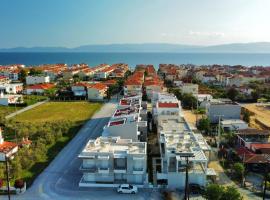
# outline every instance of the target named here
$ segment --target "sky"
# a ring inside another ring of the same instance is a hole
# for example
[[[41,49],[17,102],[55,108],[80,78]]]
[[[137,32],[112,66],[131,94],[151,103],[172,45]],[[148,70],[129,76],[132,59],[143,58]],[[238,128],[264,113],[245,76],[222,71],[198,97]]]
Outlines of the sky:
[[[165,43],[199,45],[211,45],[233,43],[260,42],[270,42],[270,26],[269,22],[270,16],[270,0],[0,0],[0,48],[47,46],[75,47],[83,45],[102,44],[143,43]]]

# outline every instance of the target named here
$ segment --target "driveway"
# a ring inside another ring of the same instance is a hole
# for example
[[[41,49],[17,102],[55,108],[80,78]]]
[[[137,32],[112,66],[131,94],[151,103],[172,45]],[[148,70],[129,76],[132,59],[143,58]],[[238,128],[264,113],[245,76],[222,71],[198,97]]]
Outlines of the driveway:
[[[77,186],[83,174],[79,170],[79,166],[81,165],[81,161],[77,157],[89,139],[95,138],[101,135],[104,126],[105,126],[116,107],[117,103],[116,99],[114,99],[104,105],[83,127],[78,133],[57,156],[50,164],[36,179],[32,185],[24,194],[12,196],[12,199],[29,200],[35,200],[39,199],[46,200],[75,200],[82,199],[84,200],[89,199],[94,200],[111,199],[111,200],[115,199],[119,200],[124,199],[159,199],[159,193],[152,190],[143,189],[139,190],[139,193],[135,195],[121,195],[116,193],[115,189],[109,188],[81,188]]]

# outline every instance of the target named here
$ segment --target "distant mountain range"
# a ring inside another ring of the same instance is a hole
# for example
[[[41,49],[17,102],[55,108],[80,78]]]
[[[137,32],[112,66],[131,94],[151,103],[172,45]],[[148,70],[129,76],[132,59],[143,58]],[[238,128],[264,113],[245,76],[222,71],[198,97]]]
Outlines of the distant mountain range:
[[[21,47],[5,49],[0,49],[0,52],[93,52],[110,52],[114,53],[123,52],[129,53],[136,52],[150,52],[157,53],[155,52],[166,53],[164,52],[173,53],[270,53],[270,42],[259,42],[255,43],[237,43],[220,45],[206,46],[199,46],[176,44],[156,43],[134,44],[119,44],[97,45],[90,45],[80,46],[75,48],[55,47],[30,47],[32,48]]]

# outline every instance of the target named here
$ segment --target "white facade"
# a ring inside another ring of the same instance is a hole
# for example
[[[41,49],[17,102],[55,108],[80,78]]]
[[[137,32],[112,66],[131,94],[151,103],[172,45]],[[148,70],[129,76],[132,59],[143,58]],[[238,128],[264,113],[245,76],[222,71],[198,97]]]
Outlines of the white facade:
[[[119,103],[118,107],[111,118],[108,124],[104,127],[104,132],[103,130],[102,136],[119,136],[123,139],[131,139],[134,141],[139,141],[146,137],[147,131],[147,121],[142,120],[141,111],[143,110],[141,106],[141,96],[134,96],[136,97],[125,98],[121,99]]]
[[[26,84],[29,85],[33,85],[43,83],[49,83],[50,81],[50,77],[48,76],[27,76],[26,79]]]
[[[248,128],[248,124],[242,120],[238,119],[232,119],[228,120],[222,120],[221,123],[221,127],[225,130],[234,131],[239,130],[246,129]]]
[[[186,163],[185,158],[180,156],[186,153],[193,153],[194,157],[189,159],[189,183],[195,183],[200,185],[205,186],[206,182],[207,173],[208,167],[208,161],[207,154],[209,153],[210,149],[206,142],[201,134],[195,134],[191,129],[188,124],[185,120],[181,111],[181,105],[179,101],[174,96],[174,101],[172,97],[169,103],[167,99],[162,99],[156,102],[156,107],[152,109],[156,116],[156,121],[158,134],[159,138],[161,157],[161,170],[156,175],[157,181],[162,180],[166,180],[168,188],[174,188],[183,189],[185,185],[185,171]]]
[[[180,84],[180,88],[183,94],[191,94],[196,97],[197,97],[198,93],[198,84],[185,83],[181,85]]]
[[[83,173],[83,176],[78,186],[84,187],[93,186],[98,186],[98,184],[116,184],[126,183],[139,185],[143,185],[148,182],[147,169],[147,152],[146,150],[147,146],[145,142],[134,142],[130,139],[122,139],[119,137],[100,137],[95,140],[90,140],[80,154],[78,158],[82,159],[82,164],[80,169]]]
[[[87,87],[88,100],[101,101],[103,101],[106,96],[106,94],[107,88],[102,89],[94,88],[89,87],[88,89]]]
[[[15,94],[19,93],[23,91],[23,83],[6,83],[4,84],[0,84],[0,91],[2,91],[9,94]]]

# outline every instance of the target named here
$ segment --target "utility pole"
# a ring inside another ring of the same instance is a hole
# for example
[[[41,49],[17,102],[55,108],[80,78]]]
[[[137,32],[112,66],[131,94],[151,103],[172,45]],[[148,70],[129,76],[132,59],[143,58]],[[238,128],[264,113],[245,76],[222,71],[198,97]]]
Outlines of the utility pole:
[[[191,153],[186,153],[180,154],[180,158],[181,157],[185,158],[186,162],[186,171],[185,186],[185,193],[184,200],[189,200],[189,185],[188,181],[189,183],[188,178],[189,180],[188,174],[188,170],[189,158],[194,157],[195,157],[194,154],[195,153],[189,152]]]
[[[269,163],[266,163],[267,167],[266,165],[265,171],[264,184],[263,196],[263,200],[265,200],[266,193],[267,187],[267,180],[268,176],[267,178],[268,173],[268,169],[269,165],[268,167]]]
[[[218,141],[217,148],[219,149],[220,143],[220,139],[221,125],[220,127],[221,123],[220,125],[221,119],[221,117],[225,116],[223,115],[215,115],[213,116],[218,117]]]
[[[5,158],[6,170],[6,179],[7,183],[8,195],[8,199],[10,200],[10,188],[9,173],[8,158],[5,154]]]

